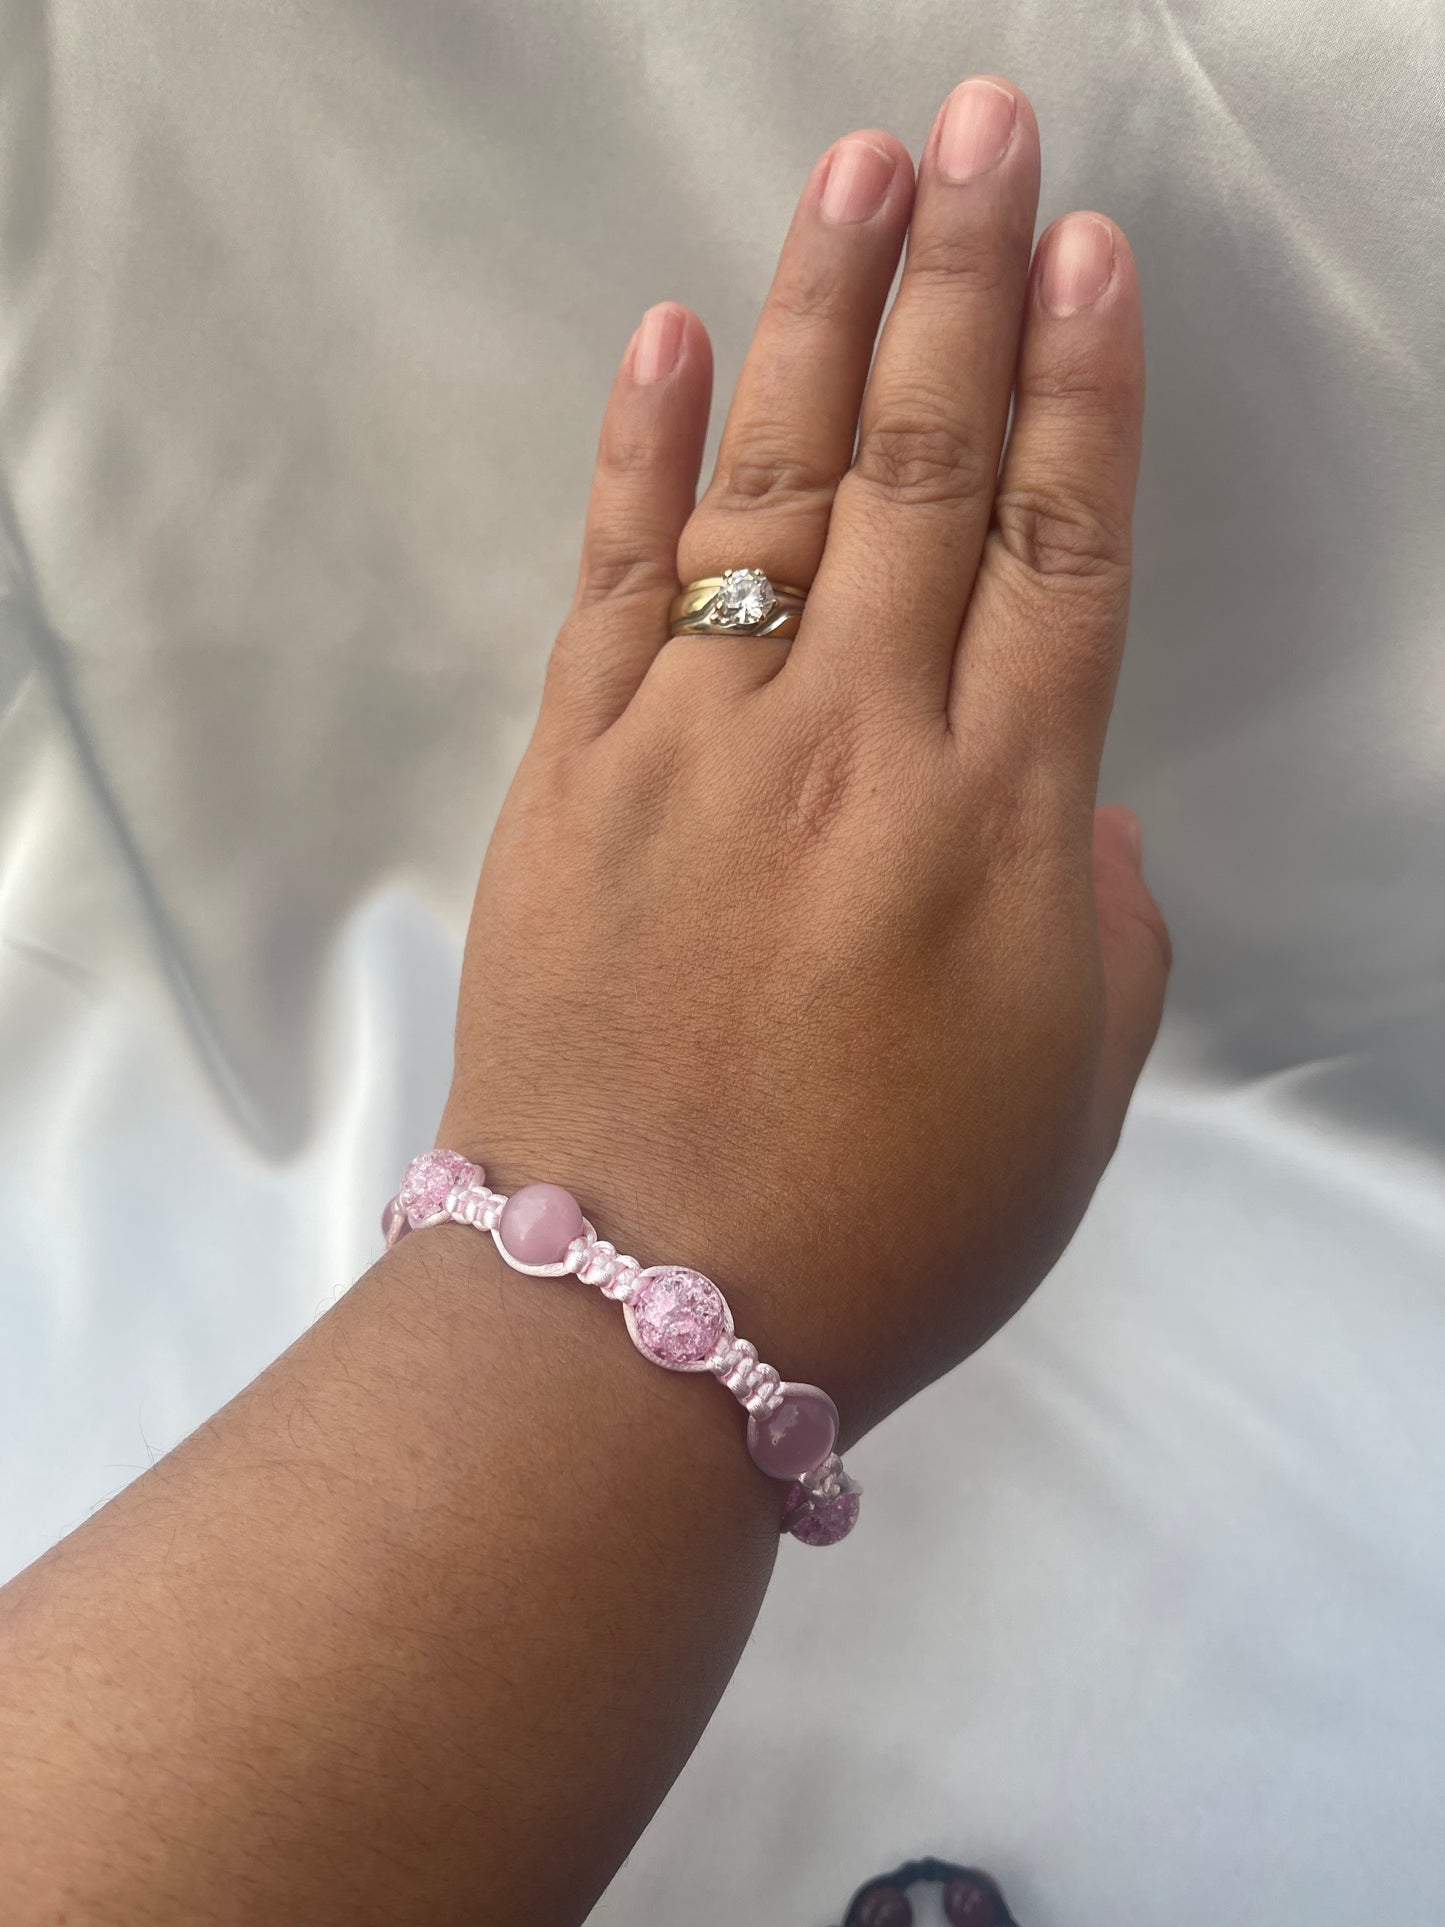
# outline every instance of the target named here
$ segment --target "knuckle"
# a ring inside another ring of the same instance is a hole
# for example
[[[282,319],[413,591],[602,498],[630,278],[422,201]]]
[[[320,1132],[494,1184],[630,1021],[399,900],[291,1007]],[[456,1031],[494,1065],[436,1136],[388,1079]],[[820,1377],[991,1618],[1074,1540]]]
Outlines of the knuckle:
[[[978,499],[992,487],[996,460],[980,435],[948,417],[937,404],[927,404],[895,412],[871,428],[862,440],[853,472],[866,486],[893,501],[911,505],[958,506]]]
[[[1115,414],[1129,387],[1124,371],[1111,359],[1102,357],[1090,344],[1071,354],[1057,349],[1030,365],[1022,391],[1031,408],[1047,410],[1051,414]]]
[[[961,297],[990,300],[1003,294],[1013,277],[1002,253],[974,233],[943,225],[920,230],[916,227],[910,237],[908,259],[905,270],[906,299],[939,297],[954,305]]]
[[[1076,580],[1112,593],[1128,580],[1131,537],[1127,521],[1113,516],[1077,491],[1035,483],[1001,487],[994,501],[994,536],[1009,558],[1030,576],[1054,582]]]
[[[800,325],[807,329],[819,323],[826,327],[836,323],[856,325],[857,303],[855,292],[833,264],[820,261],[812,267],[796,261],[776,280],[768,298],[769,322],[775,320],[791,327]]]
[[[836,476],[822,473],[793,449],[769,444],[764,438],[749,436],[722,464],[704,499],[708,508],[749,511],[763,505],[827,509],[836,487]]]
[[[609,480],[627,480],[651,472],[657,464],[656,440],[640,432],[637,423],[613,416],[605,419],[597,450],[597,467],[602,476]]]
[[[582,604],[652,599],[675,590],[674,572],[654,556],[640,555],[620,539],[613,541],[592,539],[585,545],[580,572],[577,601]]]

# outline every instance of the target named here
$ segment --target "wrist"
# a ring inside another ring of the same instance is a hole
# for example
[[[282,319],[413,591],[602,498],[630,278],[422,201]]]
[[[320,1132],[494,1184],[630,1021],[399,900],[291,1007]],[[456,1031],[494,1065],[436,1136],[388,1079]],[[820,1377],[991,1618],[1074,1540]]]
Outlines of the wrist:
[[[812,1381],[782,1373],[738,1326],[727,1298],[713,1278],[669,1255],[660,1263],[645,1262],[601,1235],[571,1191],[549,1180],[535,1180],[505,1193],[496,1188],[479,1162],[448,1146],[419,1154],[407,1167],[397,1196],[388,1206],[382,1222],[389,1246],[439,1224],[457,1223],[487,1239],[508,1268],[555,1291],[570,1282],[594,1288],[602,1300],[616,1302],[635,1353],[670,1375],[713,1377],[747,1413],[745,1437],[748,1456],[779,1492],[784,1529],[810,1545],[828,1545],[849,1534],[858,1516],[858,1489],[838,1457],[839,1413],[829,1393]]]
[[[670,1549],[686,1556],[700,1528],[741,1548],[761,1536],[770,1557],[777,1538],[781,1493],[742,1452],[736,1415],[725,1400],[702,1399],[685,1379],[651,1369],[632,1346],[616,1307],[572,1278],[519,1277],[503,1261],[490,1241],[465,1224],[441,1223],[413,1233],[379,1259],[364,1283],[379,1293],[387,1314],[411,1337],[421,1310],[436,1351],[448,1361],[448,1402],[460,1433],[480,1426],[489,1440],[483,1477],[495,1476],[495,1443],[502,1441],[509,1469],[540,1517],[582,1509],[603,1533],[626,1528],[625,1515],[639,1510],[649,1521],[649,1543],[664,1560]]]

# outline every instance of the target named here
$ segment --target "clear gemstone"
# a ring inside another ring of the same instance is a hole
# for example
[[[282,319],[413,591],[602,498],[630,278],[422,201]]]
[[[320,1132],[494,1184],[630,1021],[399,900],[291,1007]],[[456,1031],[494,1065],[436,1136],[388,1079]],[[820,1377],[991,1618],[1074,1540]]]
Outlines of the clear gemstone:
[[[627,1307],[637,1347],[653,1361],[671,1367],[695,1365],[707,1358],[728,1328],[727,1308],[720,1290],[703,1275],[682,1267],[660,1267],[644,1272],[640,1286]]]
[[[764,622],[774,608],[776,600],[770,580],[766,574],[756,569],[746,568],[728,571],[717,594],[716,614],[726,622],[756,626]]]
[[[478,1175],[476,1167],[458,1154],[436,1148],[412,1160],[406,1170],[397,1200],[412,1227],[417,1228],[442,1210],[453,1187]]]

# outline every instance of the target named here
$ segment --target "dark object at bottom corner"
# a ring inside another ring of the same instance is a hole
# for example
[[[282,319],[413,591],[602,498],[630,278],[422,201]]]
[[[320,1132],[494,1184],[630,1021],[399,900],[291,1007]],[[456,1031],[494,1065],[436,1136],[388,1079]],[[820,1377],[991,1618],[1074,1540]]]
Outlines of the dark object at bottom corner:
[[[912,1927],[914,1916],[907,1889],[923,1883],[942,1885],[944,1914],[950,1927],[1018,1927],[997,1882],[985,1871],[929,1857],[909,1862],[890,1873],[872,1877],[855,1893],[844,1915],[842,1927]]]

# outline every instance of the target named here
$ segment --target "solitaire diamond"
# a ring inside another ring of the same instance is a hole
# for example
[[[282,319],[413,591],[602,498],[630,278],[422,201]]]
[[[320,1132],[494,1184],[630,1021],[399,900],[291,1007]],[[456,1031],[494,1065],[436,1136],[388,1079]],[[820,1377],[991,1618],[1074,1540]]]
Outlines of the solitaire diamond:
[[[768,618],[777,602],[771,582],[766,574],[752,567],[727,571],[716,597],[714,613],[719,620],[732,625],[759,626]]]

